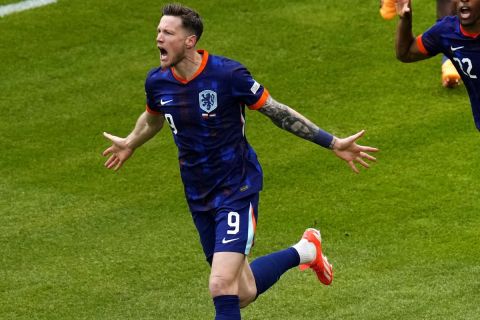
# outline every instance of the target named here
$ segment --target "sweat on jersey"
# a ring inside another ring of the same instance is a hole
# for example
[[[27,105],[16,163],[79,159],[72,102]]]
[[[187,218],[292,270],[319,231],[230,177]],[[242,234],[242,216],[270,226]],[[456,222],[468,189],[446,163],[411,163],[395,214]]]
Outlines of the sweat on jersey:
[[[252,109],[257,109],[263,106],[269,95],[267,90],[252,78],[248,70],[240,63],[221,56],[209,55],[207,51],[198,50],[202,57],[202,64],[192,79],[188,81],[176,74],[173,68],[164,69],[156,68],[149,72],[145,84],[147,103],[147,112],[163,115],[170,127],[177,147],[181,175],[187,200],[191,211],[208,211],[249,195],[259,192],[262,188],[263,174],[255,152],[247,141],[245,134],[245,105]]]
[[[470,34],[463,29],[457,16],[449,16],[440,20],[423,34],[417,37],[417,45],[421,52],[429,56],[433,56],[441,52],[451,60],[461,77],[466,87],[470,99],[473,116],[477,129],[480,130],[480,83],[479,79],[480,75],[480,41],[479,34]]]

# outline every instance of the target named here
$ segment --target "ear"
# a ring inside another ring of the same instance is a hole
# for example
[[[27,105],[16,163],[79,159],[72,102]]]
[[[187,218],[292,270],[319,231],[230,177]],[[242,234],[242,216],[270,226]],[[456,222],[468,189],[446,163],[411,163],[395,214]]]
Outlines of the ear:
[[[185,44],[187,49],[191,49],[195,47],[197,40],[197,39],[196,35],[189,35],[185,40]]]

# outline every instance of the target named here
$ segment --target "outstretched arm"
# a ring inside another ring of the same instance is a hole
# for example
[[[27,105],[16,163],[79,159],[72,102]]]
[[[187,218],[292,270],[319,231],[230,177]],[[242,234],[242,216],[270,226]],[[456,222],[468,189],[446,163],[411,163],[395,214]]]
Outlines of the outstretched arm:
[[[397,59],[403,62],[413,62],[430,58],[419,50],[416,39],[412,31],[412,19],[411,0],[397,0],[397,12],[399,16],[399,21],[397,26],[396,39],[396,55]]]
[[[132,155],[135,150],[149,140],[159,132],[163,126],[164,120],[163,115],[159,114],[151,114],[145,111],[144,113],[140,115],[132,132],[125,138],[118,137],[105,132],[103,134],[105,138],[109,139],[113,144],[103,152],[103,156],[110,156],[104,165],[109,169],[118,170],[128,158]]]
[[[377,159],[366,152],[375,152],[379,150],[372,147],[356,145],[356,141],[364,134],[363,130],[356,134],[347,138],[338,138],[322,130],[308,119],[296,111],[289,107],[276,101],[272,97],[268,97],[267,102],[258,110],[263,114],[270,118],[275,125],[300,137],[330,149],[340,158],[348,163],[354,172],[359,172],[354,163],[357,162],[368,169],[369,166],[364,159],[375,161]]]

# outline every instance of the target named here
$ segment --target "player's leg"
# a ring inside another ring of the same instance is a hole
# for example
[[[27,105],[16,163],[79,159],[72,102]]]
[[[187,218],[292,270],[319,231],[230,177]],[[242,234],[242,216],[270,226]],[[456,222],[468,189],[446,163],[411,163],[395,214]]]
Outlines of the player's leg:
[[[216,223],[216,229],[215,252],[213,260],[209,286],[216,308],[217,319],[239,319],[240,313],[238,308],[246,306],[276,283],[285,272],[294,267],[303,264],[305,268],[312,268],[321,282],[325,284],[330,284],[333,278],[332,267],[322,253],[321,240],[319,231],[312,229],[307,229],[302,238],[297,244],[289,248],[258,258],[249,265],[246,257],[249,253],[252,246],[256,227],[258,202],[258,195],[247,199],[243,199],[228,207],[218,211],[215,217]]]
[[[240,311],[238,295],[238,283],[239,271],[243,265],[245,258],[244,254],[233,252],[223,252],[215,253],[215,249],[217,238],[217,220],[218,216],[216,211],[209,212],[192,212],[192,217],[199,234],[201,244],[207,260],[212,267],[209,282],[209,288],[212,296],[216,311],[216,320],[227,319],[240,319]],[[230,240],[226,240],[227,244],[235,242]]]
[[[248,277],[248,272],[244,272],[246,261],[246,255],[248,255],[253,244],[256,225],[256,209],[258,205],[258,194],[257,194],[226,204],[217,210],[215,217],[216,228],[215,235],[215,246],[209,285],[210,291],[213,298],[216,310],[216,319],[240,319],[240,296],[244,299],[250,299],[246,289],[254,287],[253,277]]]
[[[228,296],[231,301],[236,292],[239,302],[239,306],[243,308],[255,300],[259,294],[264,292],[280,279],[281,275],[301,262],[300,255],[296,249],[292,247],[258,258],[250,265],[246,257],[249,253],[253,243],[258,215],[258,194],[229,205],[228,210],[222,209],[217,215],[217,237],[210,281],[210,287],[211,293],[217,306],[217,297]],[[315,259],[315,245],[308,249],[313,250],[310,258],[303,262],[307,263]],[[240,258],[234,252],[243,253],[242,266],[237,265]]]
[[[240,276],[239,283],[239,292],[240,308],[243,308],[247,306],[256,299],[257,295],[257,290],[254,276],[249,264],[247,256],[244,263],[242,272]]]
[[[284,273],[292,268],[300,265],[302,270],[310,268],[314,271],[321,282],[329,286],[333,279],[333,273],[332,266],[322,252],[320,231],[313,229],[307,229],[303,235],[302,239],[292,247],[269,254],[258,258],[249,265],[247,259],[245,259],[245,264],[239,280],[239,289],[240,305],[242,308],[254,301],[261,294],[265,292],[275,284],[281,277]]]
[[[239,281],[243,269],[245,258],[245,254],[234,252],[216,252],[213,256],[212,267],[209,282],[209,287],[210,293],[213,299],[216,311],[216,315],[215,320],[237,320],[241,319],[240,312],[239,287]]]
[[[461,82],[461,78],[453,64],[446,56],[442,56],[442,85],[445,87],[452,88],[458,86]],[[455,0],[437,0],[437,19],[440,19],[446,16],[451,16],[456,14]]]

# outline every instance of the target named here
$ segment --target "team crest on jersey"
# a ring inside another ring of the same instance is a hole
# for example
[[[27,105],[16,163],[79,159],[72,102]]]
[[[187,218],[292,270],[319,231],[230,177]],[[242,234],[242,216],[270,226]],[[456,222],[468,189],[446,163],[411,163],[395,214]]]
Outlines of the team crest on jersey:
[[[209,90],[204,90],[199,93],[199,104],[201,109],[206,112],[209,113],[216,109],[217,107],[217,94],[215,91]]]

